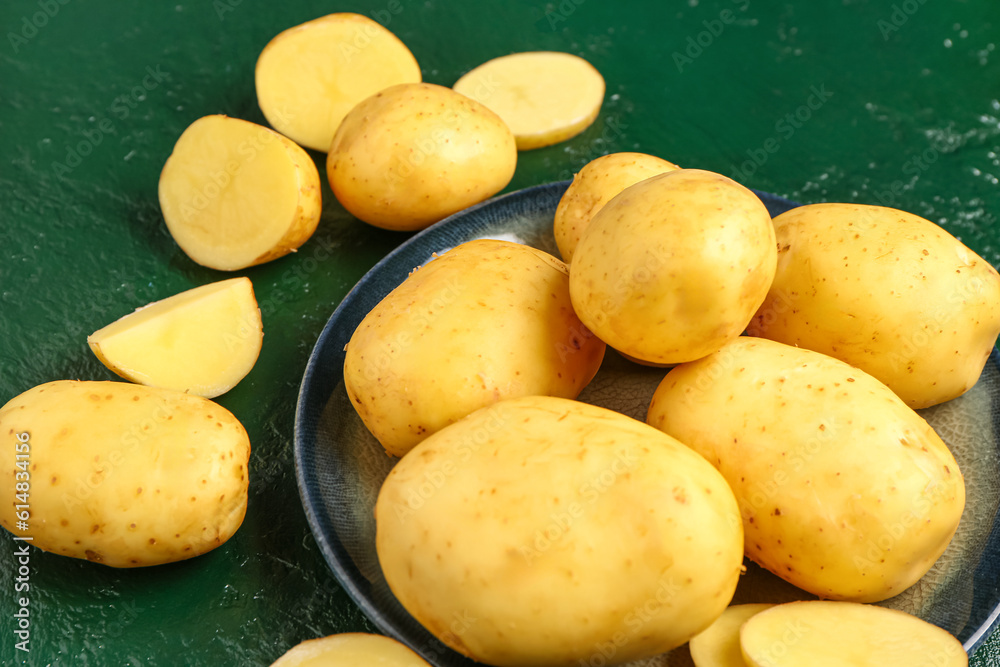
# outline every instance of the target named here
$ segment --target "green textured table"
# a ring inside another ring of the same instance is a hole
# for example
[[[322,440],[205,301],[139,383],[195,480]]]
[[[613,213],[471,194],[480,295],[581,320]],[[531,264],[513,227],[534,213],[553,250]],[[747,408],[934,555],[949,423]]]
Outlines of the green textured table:
[[[253,89],[253,63],[266,42],[284,28],[337,10],[368,14],[388,26],[412,49],[428,82],[450,85],[464,72],[491,57],[522,50],[563,50],[585,56],[607,77],[608,93],[601,116],[587,132],[561,145],[522,154],[510,190],[564,178],[606,151],[636,150],[731,175],[747,185],[804,202],[853,201],[897,206],[940,222],[994,265],[1000,264],[1000,235],[992,209],[999,203],[1000,147],[1000,54],[995,53],[1000,5],[992,0],[758,4],[757,0],[612,3],[601,0],[477,3],[454,0],[264,1],[232,0],[125,3],[108,0],[4,0],[0,9],[0,265],[0,403],[35,385],[55,379],[114,379],[87,349],[86,334],[148,302],[226,276],[194,264],[173,244],[160,215],[156,193],[158,173],[182,129],[201,115],[220,113],[264,123]],[[291,449],[295,400],[308,355],[327,317],[347,291],[378,259],[408,236],[370,228],[345,214],[324,184],[325,207],[319,230],[299,253],[240,273],[254,280],[267,334],[258,364],[242,383],[218,400],[243,421],[253,441],[249,511],[237,535],[214,552],[180,564],[127,571],[30,551],[30,654],[14,650],[16,544],[6,532],[0,539],[0,665],[267,665],[297,641],[336,632],[374,629],[333,579],[309,532],[296,487]],[[995,636],[973,657],[973,665],[1000,665],[1000,636]]]

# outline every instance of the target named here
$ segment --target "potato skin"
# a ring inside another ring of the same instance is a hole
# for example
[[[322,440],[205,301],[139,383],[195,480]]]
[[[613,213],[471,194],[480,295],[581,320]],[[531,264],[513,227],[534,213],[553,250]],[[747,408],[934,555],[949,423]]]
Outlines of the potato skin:
[[[383,484],[376,505],[378,557],[390,587],[402,604],[428,629],[455,650],[491,665],[579,665],[614,647],[614,663],[656,655],[683,643],[716,620],[731,599],[742,567],[742,532],[736,503],[725,481],[706,461],[676,440],[620,413],[566,399],[534,396],[508,400],[478,411],[426,439],[396,465]]]
[[[391,455],[401,456],[430,434],[476,410],[502,399],[535,394],[575,398],[595,375],[603,359],[605,345],[585,328],[574,312],[569,298],[567,269],[561,261],[537,249],[507,241],[475,240],[452,249],[415,271],[368,314],[354,332],[345,352],[344,376],[347,393],[364,423]]]
[[[392,86],[364,100],[348,113],[334,136],[327,158],[328,179],[336,198],[351,214],[370,224],[387,229],[409,231],[421,229],[497,193],[509,183],[516,167],[517,151],[511,131],[496,114],[481,104],[447,88],[433,84],[415,83]]]
[[[748,327],[749,334],[819,351],[857,366],[885,383],[913,409],[928,407],[958,397],[976,383],[1000,333],[1000,274],[988,263],[939,226],[921,217],[886,207],[831,203],[797,207],[773,219],[779,250],[778,269],[769,294]]]
[[[190,558],[211,550],[225,542],[241,525],[247,507],[249,440],[240,422],[228,411],[209,400],[180,392],[118,382],[58,381],[42,384],[17,396],[0,409],[0,435],[13,453],[15,439],[28,440],[30,531],[15,531],[16,514],[13,502],[0,503],[0,524],[10,532],[31,535],[33,545],[46,551],[122,568],[156,565]],[[13,455],[0,462],[0,491],[12,502],[19,472]]]
[[[933,429],[885,386],[862,371],[825,355],[763,339],[742,337],[707,358],[673,368],[657,388],[648,413],[648,423],[677,438],[706,457],[727,479],[741,505],[748,556],[788,582],[824,598],[865,602],[881,601],[905,590],[926,573],[948,545],[957,528],[965,503],[965,484],[955,459]]]
[[[570,287],[574,308],[586,326],[612,347],[629,356],[652,364],[675,364],[704,357],[741,334],[766,295],[775,271],[776,249],[770,215],[760,199],[749,190],[723,175],[696,169],[682,169],[652,177],[625,189],[594,216],[576,248],[570,268]]]
[[[596,213],[614,197],[628,187],[653,176],[680,169],[677,165],[657,157],[642,153],[622,152],[601,156],[588,163],[574,177],[572,182],[560,200],[554,218],[553,229],[555,241],[564,261],[570,263],[576,248],[583,233]]]

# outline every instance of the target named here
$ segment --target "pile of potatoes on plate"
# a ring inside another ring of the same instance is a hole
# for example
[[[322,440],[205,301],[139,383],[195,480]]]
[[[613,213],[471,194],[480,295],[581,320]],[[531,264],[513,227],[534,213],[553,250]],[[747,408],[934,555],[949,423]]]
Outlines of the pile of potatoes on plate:
[[[966,501],[962,473],[947,446],[914,410],[956,398],[977,382],[1000,331],[1000,278],[994,268],[933,222],[895,209],[855,204],[808,204],[773,218],[756,194],[725,176],[635,152],[598,157],[578,173],[554,213],[553,234],[563,259],[515,242],[484,239],[463,243],[417,269],[366,316],[346,347],[344,386],[362,421],[389,454],[399,458],[378,496],[376,549],[387,583],[404,607],[444,644],[480,662],[497,666],[615,664],[656,656],[688,642],[697,667],[850,664],[967,665],[962,645],[950,634],[913,616],[871,605],[906,590],[925,574],[950,543]],[[467,73],[451,88],[423,83],[417,61],[401,41],[376,22],[354,14],[335,14],[286,30],[269,42],[256,64],[257,95],[270,128],[216,114],[197,120],[181,135],[160,176],[159,197],[167,229],[192,261],[222,271],[237,271],[295,252],[316,230],[322,206],[318,170],[306,149],[326,151],[327,179],[342,207],[366,223],[394,230],[419,230],[502,191],[515,171],[518,151],[551,145],[585,130],[599,113],[605,89],[602,75],[576,55],[540,52],[503,56]],[[0,425],[13,436],[31,434],[32,470],[3,469],[5,485],[31,478],[36,547],[123,568],[185,559],[220,545],[238,528],[246,508],[249,442],[238,420],[212,401],[250,372],[264,333],[249,279],[233,277],[152,304],[96,332],[88,341],[99,359],[134,384],[63,381],[35,387],[0,409]],[[597,372],[609,347],[634,362],[665,369],[645,422],[575,400]],[[423,659],[387,637],[344,635],[303,642],[274,664],[424,665]],[[821,601],[730,607],[746,556]],[[873,562],[867,545],[890,531],[892,544]],[[69,493],[57,487],[82,471],[88,484]],[[14,533],[15,510],[3,507],[0,523]],[[455,618],[479,619],[457,633]],[[86,496],[86,511],[64,501]]]
[[[888,599],[915,584],[940,557],[955,533],[965,504],[964,477],[946,444],[914,410],[956,398],[977,382],[1000,331],[1000,278],[994,268],[932,222],[891,208],[848,204],[806,205],[772,218],[757,195],[723,175],[674,165],[642,154],[613,154],[595,160],[578,173],[557,207],[552,231],[569,264],[534,248],[485,238],[458,245],[416,270],[364,318],[346,347],[344,385],[360,417],[389,454],[401,457],[384,482],[376,504],[377,552],[388,585],[405,608],[447,646],[488,665],[565,665],[627,662],[661,654],[689,641],[698,667],[823,664],[824,656],[864,656],[862,664],[911,664],[931,653],[947,665],[967,664],[967,657],[954,636],[914,617],[868,604]],[[596,373],[608,346],[637,363],[668,367],[648,407],[646,423],[573,399]],[[748,620],[748,608],[729,608],[745,557],[825,602],[784,605]],[[780,638],[791,619],[811,629],[790,646]],[[454,633],[453,620],[467,615],[481,621]],[[724,662],[704,646],[733,644]],[[888,545],[873,560],[870,544]]]

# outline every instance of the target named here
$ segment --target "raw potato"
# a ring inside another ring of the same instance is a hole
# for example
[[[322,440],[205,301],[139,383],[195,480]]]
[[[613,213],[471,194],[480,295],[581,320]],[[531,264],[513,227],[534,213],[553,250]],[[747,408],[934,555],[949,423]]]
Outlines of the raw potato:
[[[685,642],[717,619],[731,599],[742,568],[743,537],[736,502],[724,479],[702,458],[672,438],[620,413],[566,399],[531,396],[501,402],[480,410],[426,439],[395,466],[383,484],[376,505],[376,550],[388,584],[403,606],[432,633],[455,650],[486,664],[536,666],[594,664],[619,663],[659,654]]]
[[[931,427],[885,386],[862,371],[823,354],[762,339],[741,337],[705,359],[673,368],[658,387],[649,408],[648,422],[696,450],[721,471],[738,499],[743,517],[747,556],[787,581],[822,598],[875,602],[899,594],[923,577],[943,552],[956,531],[965,503],[965,485],[955,459]]]
[[[602,156],[590,162],[577,174],[559,202],[554,219],[554,234],[557,245],[564,261],[570,264],[574,252],[584,231],[595,214],[609,201],[628,187],[653,176],[680,169],[677,165],[657,157],[641,153],[623,152]]]
[[[268,43],[258,58],[255,74],[258,103],[269,123],[278,131],[304,146],[319,151],[328,151],[333,137],[346,114],[361,101],[385,88],[402,83],[416,83],[422,81],[419,65],[407,47],[393,34],[377,22],[359,14],[335,13],[283,31]]]
[[[569,299],[567,269],[561,261],[537,249],[507,241],[477,240],[459,245],[414,272],[374,308],[358,326],[347,347],[344,368],[345,389],[364,423],[391,455],[402,456],[430,434],[476,410],[505,398],[537,394],[575,398],[599,369],[606,347],[577,319]]]
[[[850,204],[814,204],[793,209],[773,219],[779,248],[778,270],[769,295],[747,329],[751,334],[833,355],[868,372],[893,389],[911,408],[920,409],[952,399],[967,391],[978,380],[1000,332],[1000,276],[992,266],[936,224],[915,215],[885,207]]]
[[[145,385],[176,390],[208,398],[212,398],[227,392],[249,373],[258,358],[263,336],[261,316],[249,278],[241,277],[201,286],[148,305],[104,327],[87,338],[89,346],[104,365],[125,379]]]
[[[350,213],[369,224],[387,229],[409,231],[420,229],[496,194],[510,182],[516,166],[517,152],[512,133],[498,116],[482,105],[445,87],[429,84],[402,84],[387,89],[363,101],[347,115],[334,137],[327,159],[328,178],[335,196]]]
[[[705,357],[740,335],[765,297],[775,272],[776,250],[770,215],[762,202],[751,191],[724,176],[703,170],[685,169],[654,176],[624,190],[596,213],[575,251],[570,268],[570,289],[574,308],[586,326],[609,345],[632,358],[656,364],[674,364]]]
[[[508,55],[491,60],[468,72],[455,83],[454,90],[483,104],[498,114],[513,132],[519,150],[529,150],[561,142],[579,134],[593,123],[600,111],[605,91],[605,81],[599,72],[587,61],[570,53],[552,52],[527,52]]]
[[[210,551],[228,540],[241,525],[247,508],[249,441],[243,426],[231,413],[207,399],[172,391],[119,382],[54,381],[29,389],[0,408],[0,436],[9,455],[0,464],[0,487],[13,500],[15,490],[28,489],[30,543],[46,551],[120,568],[148,566],[188,559]],[[15,529],[16,514],[14,502],[0,503],[0,525],[19,536],[26,533]],[[14,452],[23,452],[30,464],[19,468]]]
[[[854,603],[825,601],[804,601],[779,605],[748,620],[741,630],[741,643],[747,667],[841,667],[848,665],[855,667],[968,667],[968,658],[961,643],[945,630],[901,611]]]
[[[311,158],[297,144],[269,129],[249,122],[213,114],[197,120],[181,135],[163,169],[159,180],[159,200],[166,224],[175,241],[192,260],[207,267],[226,271],[237,270],[276,259],[295,250],[308,240],[317,227],[321,211],[320,181],[316,167]]]
[[[271,667],[429,667],[431,666],[411,650],[395,640],[385,636],[360,633],[345,633],[304,641],[292,648],[271,665]]]
[[[740,643],[740,630],[744,623],[755,615],[774,606],[770,604],[744,604],[729,606],[713,624],[690,640],[689,647],[695,667],[746,667]]]

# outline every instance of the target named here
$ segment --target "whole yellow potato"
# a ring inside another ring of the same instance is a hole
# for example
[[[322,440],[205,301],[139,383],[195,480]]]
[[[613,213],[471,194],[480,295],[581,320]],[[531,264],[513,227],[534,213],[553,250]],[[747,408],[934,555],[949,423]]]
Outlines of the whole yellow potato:
[[[969,389],[978,379],[1000,333],[1000,276],[995,269],[945,230],[924,218],[887,207],[831,203],[797,207],[773,219],[779,250],[778,270],[768,296],[748,327],[750,334],[822,352],[857,366],[884,382],[912,408],[924,408],[955,398]]]
[[[448,88],[428,83],[413,83],[392,86],[362,101],[347,114],[335,134],[327,156],[327,175],[336,198],[354,216],[375,226],[393,230],[418,230],[497,193],[509,183],[516,167],[517,151],[512,132],[496,114],[483,105]]]
[[[580,238],[593,217],[605,204],[629,186],[656,175],[680,169],[677,165],[652,155],[633,152],[622,152],[601,156],[588,163],[574,177],[572,182],[560,200],[555,213],[553,230],[556,243],[564,261],[570,263]]]
[[[605,345],[585,328],[574,313],[569,297],[567,267],[553,256],[528,246],[500,240],[475,240],[457,246],[417,270],[370,311],[352,335],[345,353],[344,376],[346,391],[363,422],[390,454],[402,456],[430,434],[478,409],[505,398],[537,394],[575,398],[596,374],[604,355]]]
[[[824,598],[868,602],[880,601],[902,592],[923,576],[945,550],[957,528],[965,503],[965,483],[954,457],[932,428],[877,379],[832,357],[764,339],[740,337],[709,357],[673,368],[657,388],[649,409],[647,422],[692,447],[716,467],[729,482],[740,504],[746,537],[746,553],[759,564],[798,587]]]
[[[723,477],[691,449],[647,425],[616,412],[566,399],[533,396],[503,401],[481,410],[427,438],[393,468],[382,486],[376,505],[376,550],[388,584],[404,607],[447,646],[489,665],[574,666],[600,660],[602,664],[616,664],[662,653],[683,643],[712,623],[730,602],[742,567],[743,536],[737,504]]]
[[[304,641],[291,648],[270,666],[272,667],[431,667],[428,663],[411,650],[396,640],[384,636],[364,633],[343,633]]]
[[[609,345],[632,358],[656,364],[673,364],[694,360],[714,352],[741,333],[765,297],[775,272],[776,252],[773,229],[767,209],[754,193],[723,175],[701,170],[683,169],[651,177],[622,191],[596,214],[582,236],[570,266],[570,291],[575,310],[586,326]]]
[[[154,565],[187,559],[207,552],[227,541],[241,525],[247,508],[249,440],[243,426],[229,411],[207,399],[173,390],[117,382],[57,381],[37,386],[17,396],[0,409],[0,432],[10,455],[0,463],[0,488],[11,501],[17,491],[26,516],[11,502],[0,503],[0,525],[16,535],[29,535],[34,546],[50,552],[122,568]]]

